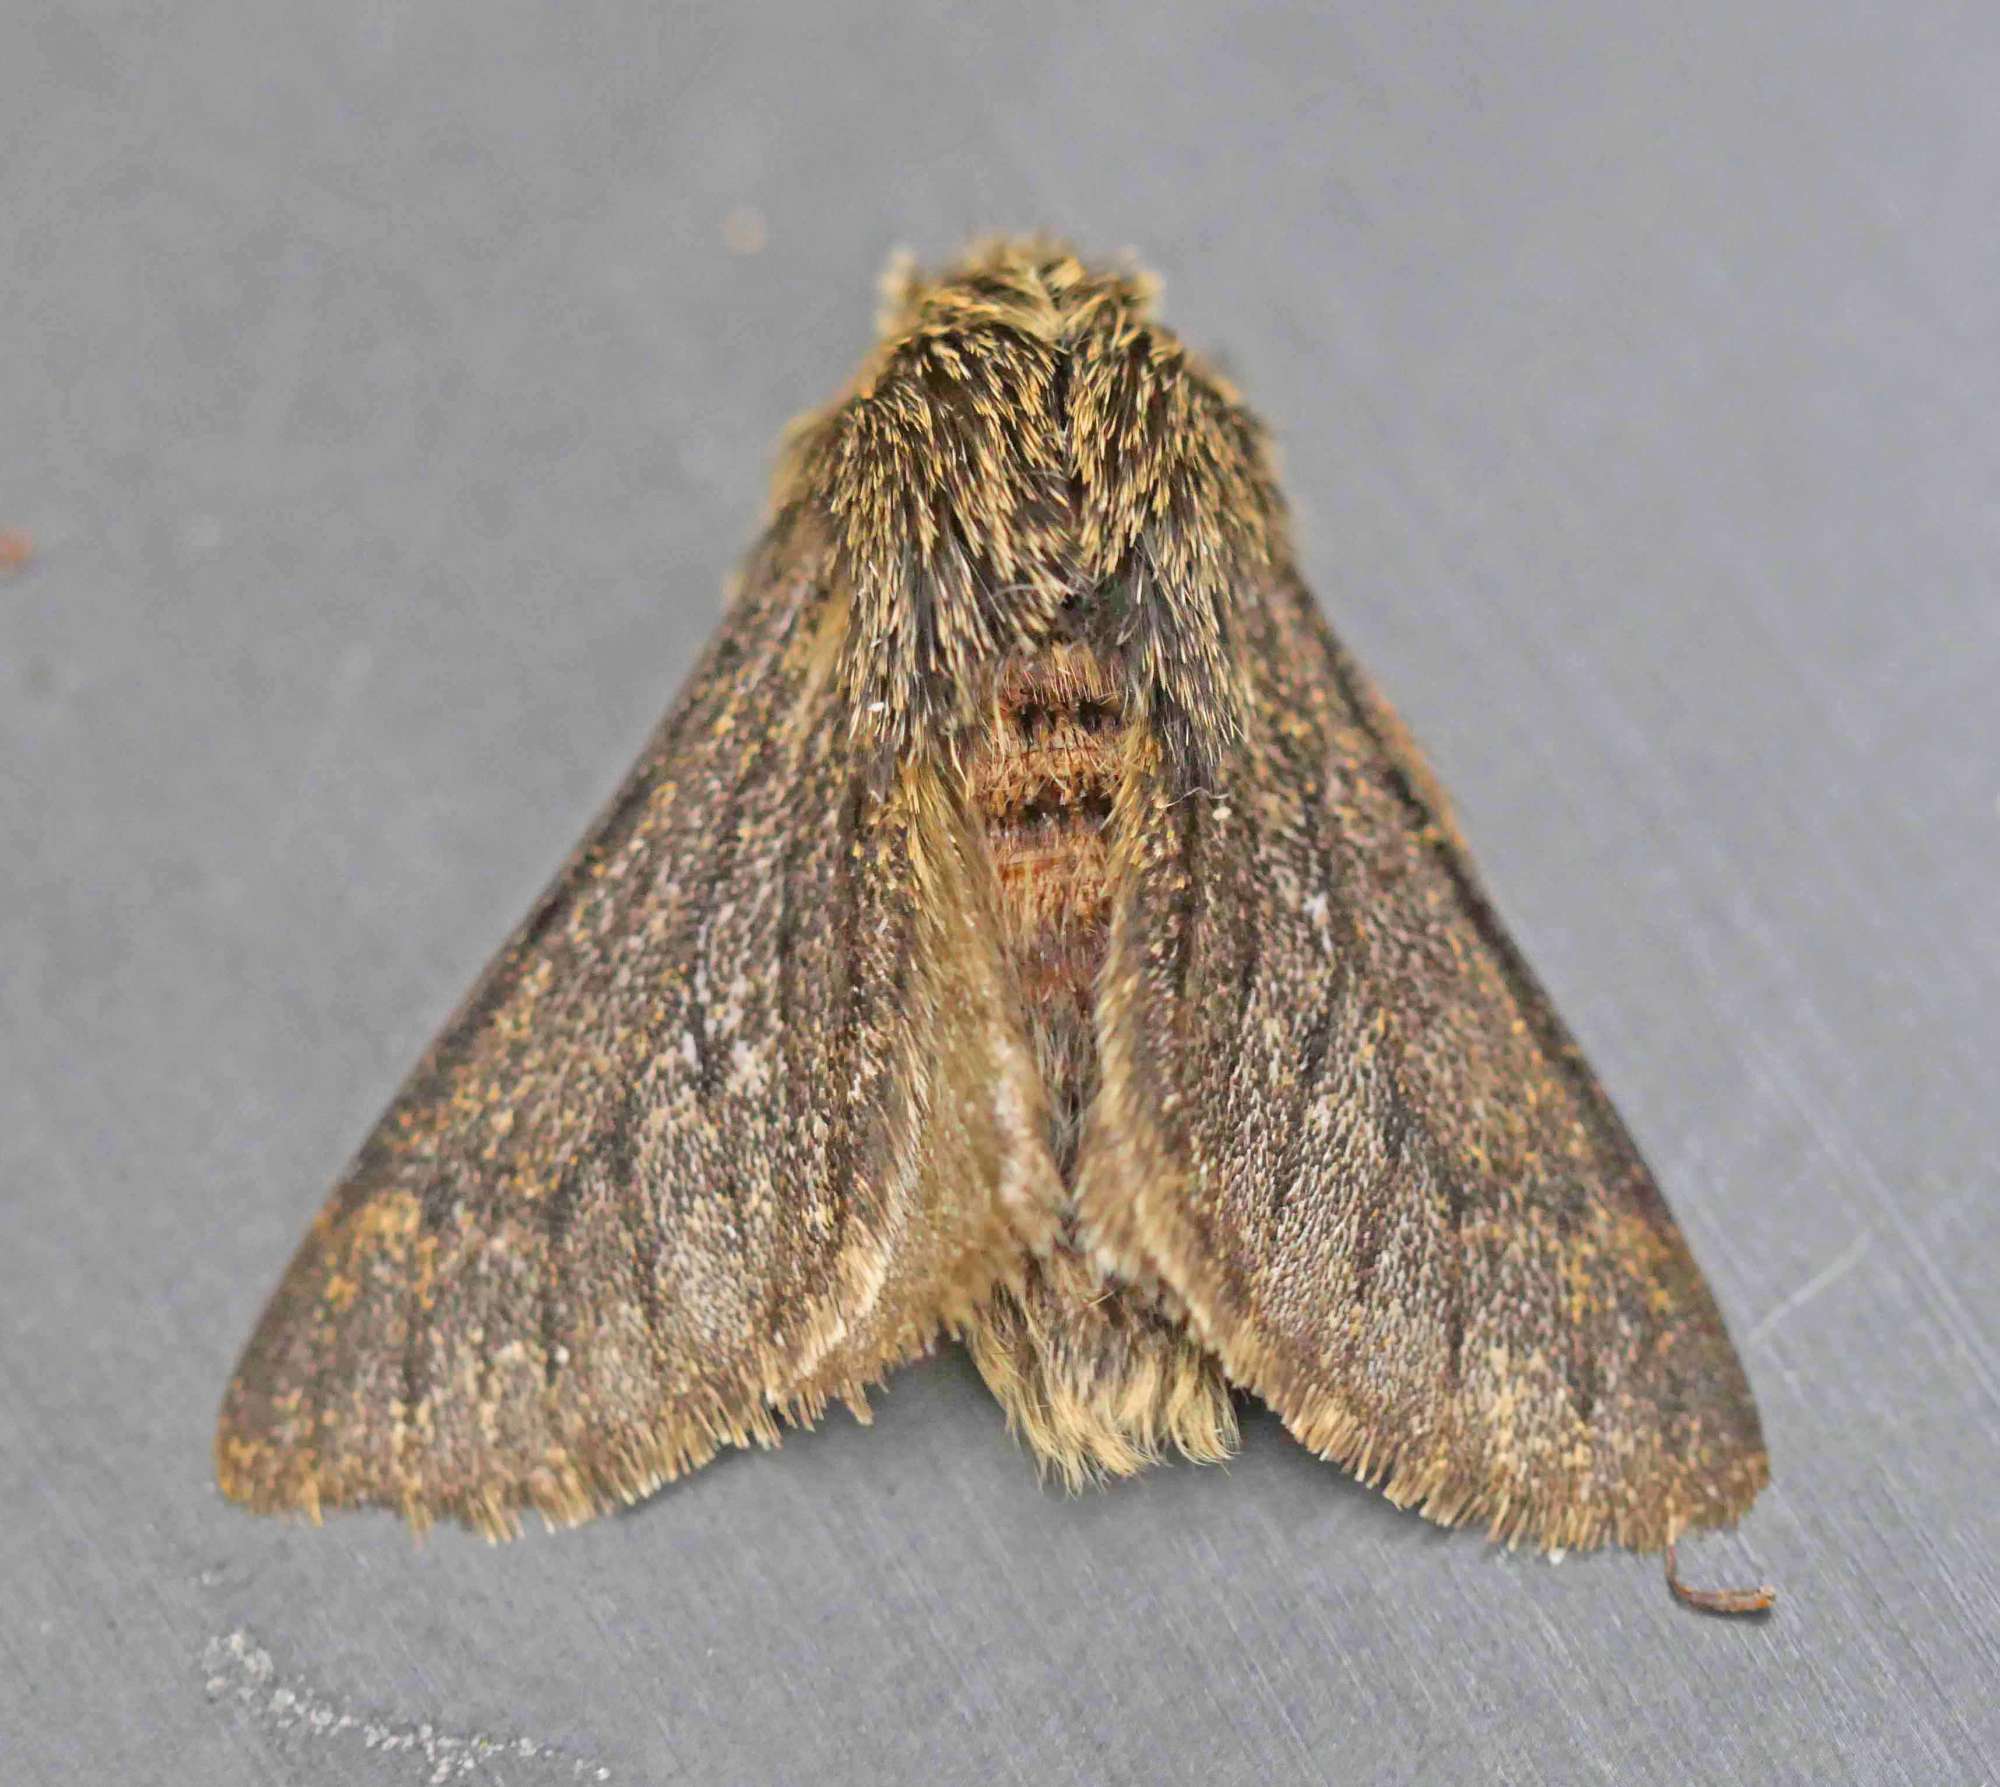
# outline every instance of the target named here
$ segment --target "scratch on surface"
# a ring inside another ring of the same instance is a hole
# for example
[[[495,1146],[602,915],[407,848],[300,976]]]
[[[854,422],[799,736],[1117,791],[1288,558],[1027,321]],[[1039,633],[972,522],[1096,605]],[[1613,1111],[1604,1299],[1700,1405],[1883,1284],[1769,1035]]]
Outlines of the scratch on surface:
[[[546,1783],[609,1781],[610,1769],[529,1738],[501,1739],[478,1734],[448,1734],[428,1722],[398,1722],[356,1710],[278,1672],[269,1653],[241,1628],[208,1641],[200,1658],[210,1702],[234,1704],[271,1729],[303,1737],[351,1742],[383,1756],[405,1754],[428,1771],[421,1778],[433,1787],[467,1779],[519,1783],[525,1778],[514,1765],[532,1765],[535,1779]]]
[[[1847,1274],[1862,1259],[1873,1237],[1872,1228],[1862,1230],[1842,1253],[1797,1290],[1785,1297],[1754,1325],[1747,1336],[1747,1344],[1755,1344],[1768,1335],[1780,1321],[1795,1313]]]

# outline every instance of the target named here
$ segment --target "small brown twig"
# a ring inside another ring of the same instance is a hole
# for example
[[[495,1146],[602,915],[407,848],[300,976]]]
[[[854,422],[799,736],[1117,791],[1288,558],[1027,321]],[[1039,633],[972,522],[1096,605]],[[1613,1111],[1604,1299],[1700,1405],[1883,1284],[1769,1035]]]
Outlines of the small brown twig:
[[[1666,1581],[1673,1595],[1684,1604],[1701,1612],[1726,1616],[1746,1616],[1764,1614],[1776,1604],[1777,1588],[1768,1584],[1749,1589],[1698,1589],[1685,1584],[1678,1576],[1675,1545],[1669,1542],[1665,1554]]]

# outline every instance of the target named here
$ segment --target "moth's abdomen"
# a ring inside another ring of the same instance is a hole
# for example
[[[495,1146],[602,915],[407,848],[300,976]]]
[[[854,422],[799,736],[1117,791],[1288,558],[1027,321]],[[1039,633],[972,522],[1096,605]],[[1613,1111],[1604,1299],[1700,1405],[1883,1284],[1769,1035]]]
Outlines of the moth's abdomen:
[[[1072,1163],[1077,1126],[1095,1085],[1094,1003],[1109,921],[1108,832],[1126,724],[1122,688],[1109,667],[1086,646],[1062,644],[1011,665],[1002,678],[970,764],[969,794],[996,872],[1006,949],[1049,1096],[1055,1155],[1066,1176]]]
[[[1003,945],[1045,1092],[1051,1154],[1066,1187],[1073,1189],[1084,1117],[1099,1088],[1096,998],[1109,935],[1111,830],[1129,728],[1122,679],[1114,667],[1080,644],[1062,644],[1012,663],[1001,679],[970,766],[970,794],[998,882]],[[1097,1476],[1129,1474],[1173,1446],[1194,1459],[1221,1459],[1233,1449],[1236,1421],[1219,1365],[1146,1293],[1105,1273],[1078,1229],[1074,1212],[1066,1210],[1051,1249],[1027,1264],[1022,1281],[999,1288],[967,1331],[973,1356],[1018,1433],[1072,1487]]]

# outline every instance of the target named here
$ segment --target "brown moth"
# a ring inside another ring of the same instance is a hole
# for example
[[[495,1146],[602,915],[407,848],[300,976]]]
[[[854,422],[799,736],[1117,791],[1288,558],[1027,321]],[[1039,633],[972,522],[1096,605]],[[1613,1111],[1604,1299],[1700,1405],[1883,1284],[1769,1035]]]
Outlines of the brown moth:
[[[894,278],[881,341],[846,394],[791,435],[769,519],[716,638],[621,791],[416,1069],[306,1237],[247,1348],[222,1410],[215,1459],[225,1493],[262,1511],[376,1504],[511,1536],[524,1510],[577,1523],[841,1400],[865,1419],[868,1384],[957,1334],[1035,1457],[1071,1483],[1232,1449],[1235,1390],[1260,1396],[1306,1446],[1431,1517],[1553,1550],[1614,1542],[1649,1550],[1742,1515],[1769,1474],[1756,1408],[1715,1303],[1635,1146],[1482,893],[1442,793],[1391,710],[1334,638],[1294,567],[1264,434],[1230,387],[1152,319],[1150,283],[1037,241],[980,244],[941,276]]]

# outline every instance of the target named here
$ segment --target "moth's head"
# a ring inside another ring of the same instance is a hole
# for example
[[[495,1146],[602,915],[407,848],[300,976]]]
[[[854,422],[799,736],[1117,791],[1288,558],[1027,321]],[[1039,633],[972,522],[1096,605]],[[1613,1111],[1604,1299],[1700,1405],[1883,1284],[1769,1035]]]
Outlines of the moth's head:
[[[837,401],[794,427],[778,480],[774,507],[824,543],[825,576],[851,618],[849,672],[856,694],[909,729],[962,704],[1008,655],[1038,648],[1089,610],[1102,645],[1201,683],[1176,693],[1182,703],[1217,705],[1229,680],[1227,612],[1239,593],[1286,563],[1283,512],[1263,429],[1230,386],[1153,317],[1156,283],[1134,264],[1086,261],[1054,239],[982,239],[935,273],[899,256],[885,276],[880,341]]]
[[[1062,239],[1043,235],[995,236],[976,239],[940,269],[926,271],[909,249],[893,251],[879,279],[878,336],[891,346],[912,334],[999,323],[1052,339],[1074,334],[1084,319],[1128,328],[1152,322],[1160,284],[1131,254],[1088,264]]]

